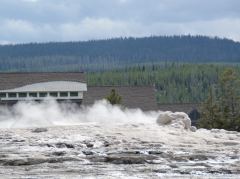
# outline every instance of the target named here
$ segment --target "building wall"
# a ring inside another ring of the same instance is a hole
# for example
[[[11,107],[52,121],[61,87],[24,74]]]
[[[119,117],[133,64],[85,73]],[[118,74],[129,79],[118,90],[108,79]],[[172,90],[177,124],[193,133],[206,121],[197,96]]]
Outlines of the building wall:
[[[12,101],[35,100],[53,99],[65,100],[78,99],[83,99],[83,92],[25,92],[18,93],[12,92],[6,93],[0,92],[1,95],[4,94],[7,96],[5,97],[1,97],[1,101]],[[11,97],[11,93],[12,94],[16,95],[16,97]],[[26,97],[21,97],[22,94],[26,95]],[[47,95],[45,97],[41,96],[41,94]],[[67,93],[67,96],[63,95],[63,94]],[[57,96],[54,95],[56,94]],[[76,93],[76,95],[74,94]],[[35,95],[37,96],[34,96]]]

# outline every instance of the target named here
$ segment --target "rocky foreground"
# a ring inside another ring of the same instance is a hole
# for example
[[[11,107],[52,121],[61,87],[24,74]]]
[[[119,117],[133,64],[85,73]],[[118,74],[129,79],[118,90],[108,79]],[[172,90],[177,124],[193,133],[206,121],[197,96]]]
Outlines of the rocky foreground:
[[[76,126],[71,126],[44,128],[14,129],[0,129],[0,178],[104,178],[205,178],[240,178],[240,133],[221,130],[214,130],[210,131],[201,129],[194,132],[187,130],[166,126],[159,126],[155,124],[120,124],[112,125],[92,123],[88,123]]]

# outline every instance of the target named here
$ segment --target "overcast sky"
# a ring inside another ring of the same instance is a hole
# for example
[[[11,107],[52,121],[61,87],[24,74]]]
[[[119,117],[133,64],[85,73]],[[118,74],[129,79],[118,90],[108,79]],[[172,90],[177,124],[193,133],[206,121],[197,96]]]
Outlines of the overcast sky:
[[[44,42],[55,41],[73,41],[110,38],[115,37],[125,37],[132,36],[137,37],[155,35],[178,35],[183,34],[202,35],[226,37],[240,42],[240,0],[0,0],[0,44],[11,43]]]

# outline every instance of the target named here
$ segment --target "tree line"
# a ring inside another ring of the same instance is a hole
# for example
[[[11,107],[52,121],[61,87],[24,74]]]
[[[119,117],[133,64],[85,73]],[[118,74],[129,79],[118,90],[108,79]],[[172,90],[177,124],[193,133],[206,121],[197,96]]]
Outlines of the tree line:
[[[37,43],[10,45],[0,45],[0,71],[96,71],[107,70],[132,66],[140,64],[155,64],[168,62],[191,63],[219,62],[226,63],[235,63],[240,62],[240,43],[227,39],[213,38],[202,36],[189,36],[156,36],[140,38],[122,38],[102,40],[95,40],[83,42],[63,42],[41,43]]]

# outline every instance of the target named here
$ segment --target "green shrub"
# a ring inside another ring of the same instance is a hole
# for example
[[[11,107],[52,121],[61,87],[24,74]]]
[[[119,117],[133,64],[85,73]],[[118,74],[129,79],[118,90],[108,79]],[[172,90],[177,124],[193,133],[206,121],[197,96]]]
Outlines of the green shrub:
[[[115,89],[112,89],[109,95],[109,96],[106,97],[106,100],[110,102],[109,103],[113,104],[111,105],[121,104],[122,98],[116,91]]]

